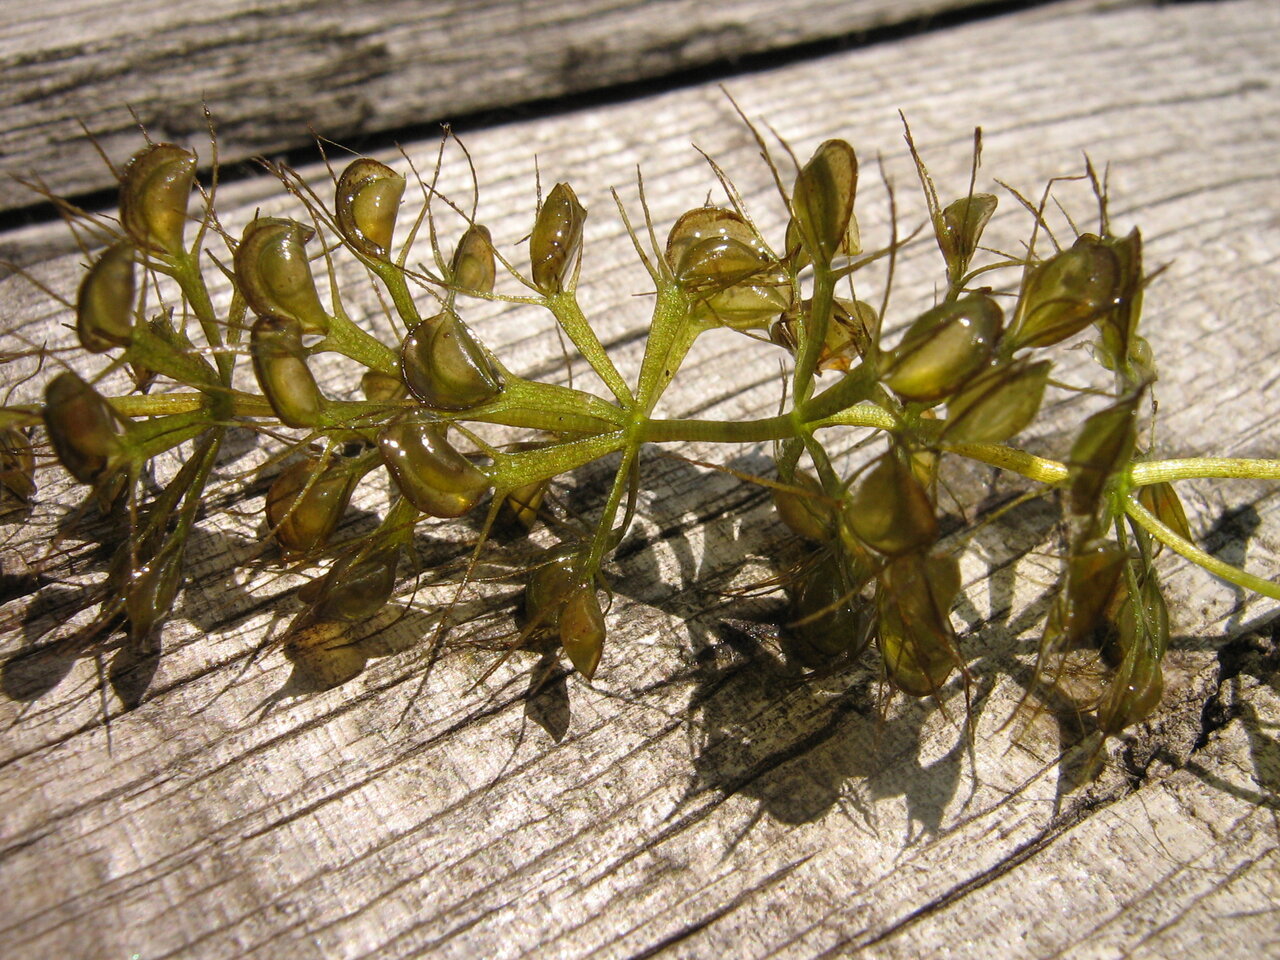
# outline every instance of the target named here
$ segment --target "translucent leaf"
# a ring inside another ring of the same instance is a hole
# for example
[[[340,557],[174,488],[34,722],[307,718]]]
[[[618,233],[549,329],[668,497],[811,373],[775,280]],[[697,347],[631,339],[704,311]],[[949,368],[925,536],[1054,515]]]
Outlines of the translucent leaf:
[[[1136,412],[1141,392],[1134,392],[1088,418],[1072,447],[1068,460],[1068,484],[1072,512],[1082,516],[1095,516],[1108,481],[1130,461],[1136,440]]]
[[[304,555],[319,549],[327,544],[346,510],[357,478],[340,463],[330,463],[323,470],[319,458],[308,458],[294,463],[279,474],[268,491],[265,507],[267,518],[285,555]]]
[[[577,585],[568,592],[559,614],[559,633],[562,647],[577,671],[588,680],[592,679],[600,662],[606,633],[605,621],[594,584]]]
[[[937,238],[948,267],[949,273],[958,278],[966,271],[978,247],[983,231],[997,207],[998,199],[993,194],[978,193],[955,200],[941,212],[941,226]]]
[[[852,218],[858,171],[857,159],[852,147],[844,140],[834,139],[823,142],[797,176],[791,200],[794,221],[808,257],[822,264],[830,264],[832,259],[847,249],[846,238]]]
[[[464,292],[485,294],[492,293],[496,280],[496,259],[490,233],[483,225],[472,225],[461,237],[450,266],[450,280],[453,286]]]
[[[402,376],[410,391],[425,404],[438,410],[468,410],[492,400],[502,391],[503,381],[492,358],[467,327],[455,314],[446,312],[425,319],[413,329],[403,342],[401,358]]]
[[[76,330],[82,346],[90,352],[99,353],[116,346],[128,346],[132,338],[136,290],[134,248],[129,241],[121,241],[106,250],[86,273],[78,292],[76,307]]]
[[[313,427],[319,424],[324,408],[324,399],[307,362],[306,352],[302,345],[300,324],[295,320],[263,316],[256,321],[251,329],[250,346],[255,371],[260,388],[281,422],[292,427]]]
[[[935,403],[953,394],[987,362],[1000,336],[1003,313],[993,299],[983,294],[975,294],[936,306],[918,317],[907,330],[899,344],[888,356],[884,381],[897,394],[907,400]]]
[[[924,488],[916,478],[910,466],[904,464],[894,451],[889,451],[863,477],[847,498],[841,518],[859,540],[881,553],[899,555],[926,547],[937,539],[939,531],[932,504]]]
[[[43,414],[46,429],[58,459],[77,481],[96,485],[102,483],[121,466],[125,453],[124,439],[127,431],[126,424],[102,396],[74,372],[64,371],[53,378],[46,387]]]
[[[378,442],[383,458],[399,490],[419,511],[438,518],[456,518],[472,510],[490,489],[489,479],[447,441],[443,425],[412,412],[399,418],[380,431]]]
[[[1015,348],[1048,346],[1062,341],[1081,331],[1113,308],[1120,280],[1120,266],[1113,251],[1096,238],[1084,234],[1072,247],[1057,254],[1043,263],[1031,267],[1010,335]]]
[[[406,184],[405,178],[386,165],[370,158],[358,158],[348,165],[337,181],[335,201],[336,223],[345,240],[360,253],[373,259],[386,260],[390,251],[400,203]]]
[[[546,199],[537,218],[529,240],[532,275],[535,286],[546,295],[553,295],[564,290],[572,275],[581,251],[582,237],[586,213],[569,184],[557,183]]]
[[[881,573],[877,596],[879,616],[879,644],[888,679],[894,687],[909,695],[920,697],[936,694],[952,671],[961,664],[949,613],[960,585],[959,563],[954,557],[911,553],[894,559]]]
[[[867,576],[848,564],[839,550],[832,550],[802,572],[791,588],[791,624],[787,630],[786,650],[808,668],[826,669],[839,661],[857,656],[870,641],[875,619],[874,606],[859,595]]]
[[[974,442],[1001,443],[1014,436],[1032,422],[1040,407],[1051,366],[1051,361],[1026,362],[1022,359],[992,367],[971,379],[948,403],[948,421],[943,435],[948,441],[957,443]]]
[[[320,301],[304,245],[315,234],[312,229],[294,221],[280,218],[257,218],[249,223],[235,252],[234,261],[237,284],[250,310],[258,316],[298,322],[304,334],[326,334],[329,327],[329,318]]]
[[[187,208],[195,177],[196,157],[190,152],[173,144],[159,143],[150,145],[133,156],[125,170],[121,186],[119,208],[121,224],[133,242],[139,247],[152,252],[177,256],[183,252],[183,239],[187,218]]]

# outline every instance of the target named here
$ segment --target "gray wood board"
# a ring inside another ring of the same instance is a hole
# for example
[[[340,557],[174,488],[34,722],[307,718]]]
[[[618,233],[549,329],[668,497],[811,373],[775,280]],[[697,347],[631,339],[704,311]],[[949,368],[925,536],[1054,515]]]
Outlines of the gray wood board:
[[[89,544],[72,535],[43,597],[5,603],[0,705],[0,933],[12,955],[197,957],[598,956],[1257,956],[1278,945],[1277,807],[1280,778],[1274,603],[1246,597],[1171,556],[1160,561],[1175,624],[1165,704],[1155,717],[1112,746],[1102,778],[1079,787],[1071,727],[1048,714],[1005,725],[1022,693],[1055,572],[1053,501],[1033,501],[975,537],[963,560],[965,594],[954,615],[975,678],[972,749],[961,728],[965,696],[956,678],[941,700],[880,705],[874,664],[800,684],[759,622],[786,616],[777,599],[725,598],[723,590],[770,576],[772,558],[797,555],[759,488],[656,454],[647,458],[640,520],[608,572],[615,590],[606,657],[594,685],[558,674],[538,696],[526,697],[536,657],[519,653],[473,687],[497,655],[455,637],[425,676],[420,641],[447,589],[428,586],[402,598],[403,619],[376,640],[360,677],[325,693],[299,691],[279,650],[258,650],[295,608],[271,570],[234,569],[257,550],[258,520],[227,515],[206,526],[156,674],[137,708],[101,691],[96,663],[61,644],[84,583],[96,581]],[[985,126],[984,185],[995,175],[1030,194],[1050,176],[1080,171],[1082,150],[1110,165],[1116,232],[1141,223],[1150,264],[1170,264],[1146,294],[1145,326],[1160,362],[1160,453],[1274,456],[1280,196],[1276,187],[1280,10],[1262,1],[997,20],[746,77],[729,86],[740,104],[806,153],[827,136],[848,136],[864,158],[859,214],[868,244],[886,237],[887,215],[873,160],[878,152],[896,185],[904,227],[923,219],[895,110],[903,107],[944,194],[964,191],[972,126]],[[515,258],[533,212],[533,143],[544,184],[570,178],[589,210],[582,304],[628,375],[639,367],[645,282],[610,204],[613,184],[636,215],[635,164],[640,162],[658,230],[718,188],[690,139],[730,170],[764,230],[777,233],[784,219],[754,144],[719,89],[695,87],[631,103],[479,132],[468,139],[482,182],[480,215]],[[771,415],[780,399],[776,353],[727,334],[700,342],[663,405],[671,415],[738,418]],[[1267,578],[1280,574],[1276,485],[1198,481],[1181,486],[1195,532],[1209,548]],[[466,314],[489,345],[515,367],[565,379],[552,323],[535,308],[483,308]],[[67,343],[65,311],[16,278],[3,286],[3,325],[34,342]],[[890,331],[932,297],[940,272],[932,243],[917,241],[898,262]],[[59,511],[45,506],[21,529],[7,528],[3,573],[21,579],[45,552]],[[1090,399],[1056,391],[1025,445],[1060,456]],[[769,450],[687,444],[673,452],[764,474]],[[291,210],[258,183],[223,197],[233,233],[252,213]],[[608,471],[592,469],[558,496],[588,518],[602,503]],[[423,544],[428,559],[456,557],[474,528],[441,523]],[[1012,249],[1029,224],[1005,196],[989,236]],[[471,618],[502,609],[513,585],[487,584],[462,609]],[[33,271],[55,290],[73,289],[75,257]],[[1090,376],[1084,351],[1063,351],[1058,376],[1077,384]],[[352,270],[348,308],[382,322]],[[959,492],[981,498],[989,478],[960,469]],[[320,375],[333,396],[355,390],[337,367]],[[47,474],[45,497],[70,504],[77,493]],[[1089,193],[1066,187],[1067,201],[1089,226]],[[263,462],[265,447],[246,445],[230,472]],[[465,182],[455,156],[444,185],[459,196]],[[431,162],[434,143],[408,146],[420,170]]]
[[[851,0],[839,3],[805,0],[727,2],[594,0],[571,3],[447,0],[341,3],[324,0],[227,0],[189,5],[153,0],[131,4],[127,14],[112,5],[76,0],[4,5],[0,21],[0,209],[31,205],[34,195],[7,175],[39,178],[59,195],[109,187],[115,182],[84,137],[81,124],[94,133],[109,154],[128,156],[138,139],[129,106],[157,140],[203,139],[202,101],[217,115],[224,161],[308,145],[310,128],[329,137],[345,139],[593,89],[920,18],[974,5],[977,0]]]

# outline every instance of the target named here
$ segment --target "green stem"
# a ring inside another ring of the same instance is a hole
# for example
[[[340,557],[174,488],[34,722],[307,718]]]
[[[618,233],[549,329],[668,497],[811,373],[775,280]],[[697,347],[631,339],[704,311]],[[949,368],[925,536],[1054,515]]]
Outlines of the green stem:
[[[441,418],[494,423],[510,426],[545,430],[555,433],[599,433],[618,429],[628,422],[625,413],[615,406],[592,394],[562,385],[530,380],[507,374],[504,389],[492,402],[455,414],[440,413]]]
[[[844,426],[865,427],[890,431],[898,429],[900,425],[897,419],[887,411],[873,403],[865,403],[856,404],[824,418],[811,422],[814,429],[835,426]]]
[[[567,441],[538,449],[502,455],[495,458],[495,463],[488,471],[496,489],[502,492],[513,490],[525,485],[542,481],[578,468],[610,454],[626,445],[626,431],[619,430],[577,440]]]
[[[235,362],[234,354],[218,349],[223,346],[223,339],[203,275],[200,270],[197,259],[185,252],[172,260],[173,277],[179,285],[201,327],[206,341],[214,350],[214,358],[221,382],[226,385],[230,385]]]
[[[207,431],[213,424],[206,411],[195,411],[166,416],[131,423],[128,436],[129,454],[136,461],[143,462]]]
[[[745,443],[798,438],[799,432],[793,417],[790,413],[767,418],[742,421],[722,421],[699,419],[653,419],[644,422],[642,439],[646,442],[682,442],[695,441],[723,443]],[[898,421],[890,414],[874,404],[862,403],[827,417],[808,422],[807,426],[815,430],[835,426],[851,426],[887,430],[894,430],[899,426]]]
[[[156,416],[207,410],[209,406],[207,395],[198,392],[148,395],[137,394],[108,398],[108,401],[117,412],[127,417]],[[271,412],[267,406],[267,416]]]
[[[825,494],[830,497],[840,499],[846,487],[836,472],[825,449],[814,435],[812,429],[805,425],[801,427],[803,442],[817,473]]]
[[[372,435],[391,418],[407,407],[396,401],[346,401],[326,400],[321,418],[315,426],[319,430],[326,433],[333,431],[372,431]]]
[[[834,279],[829,266],[814,262],[814,288],[807,324],[800,324],[803,335],[796,361],[793,383],[793,395],[796,406],[801,408],[809,400],[816,368],[825,339],[834,297]]]
[[[637,393],[636,419],[648,416],[671,380],[700,329],[689,320],[690,304],[686,296],[676,284],[660,284],[640,372]]]
[[[209,434],[202,451],[197,451],[199,458],[199,465],[192,482],[185,492],[183,505],[174,532],[174,537],[181,541],[185,541],[203,503],[204,489],[217,458],[225,432],[223,428],[217,427]]]
[[[614,520],[633,471],[641,443],[633,437],[629,437],[623,451],[621,463],[615,475],[608,499],[599,519],[589,552],[577,573],[584,579],[593,578],[598,571],[605,554],[614,540]],[[626,530],[621,530],[615,538],[620,541]]]
[[[546,298],[543,303],[553,314],[567,335],[615,397],[625,408],[634,405],[634,397],[584,315],[573,292],[566,291]]]
[[[184,392],[168,394],[136,394],[109,398],[109,402],[116,411],[127,417],[159,416],[197,411],[211,411],[209,394]],[[268,402],[262,397],[232,391],[231,398],[232,415],[240,417],[273,417],[274,413]]]
[[[369,368],[394,377],[399,377],[399,358],[393,350],[345,316],[339,315],[330,317],[330,327],[325,339],[314,348],[313,352],[333,351],[343,355]]]
[[[795,426],[789,414],[783,414],[772,418],[744,421],[722,421],[699,419],[653,419],[645,421],[641,428],[641,441],[658,443],[679,442],[747,443],[786,439],[795,436]]]
[[[198,490],[202,490],[219,448],[224,431],[220,428],[214,428],[196,446],[192,458],[188,459],[170,482],[166,484],[149,507],[145,522],[133,540],[133,548],[166,526],[176,505],[195,485]],[[198,502],[202,498],[198,496],[190,499]]]
[[[1067,479],[1068,469],[1065,464],[1037,456],[999,444],[989,443],[962,443],[944,445],[943,449],[996,467],[1017,473],[1035,481],[1050,484],[1062,483]]]
[[[874,373],[874,364],[864,362],[823,392],[811,398],[801,406],[804,417],[810,422],[834,416],[847,409],[871,399],[877,385]],[[888,426],[884,429],[892,429]]]
[[[180,383],[196,387],[225,387],[225,383],[219,381],[220,374],[199,354],[193,352],[190,342],[167,326],[167,321],[161,321],[160,329],[165,335],[159,335],[146,324],[137,324],[132,335],[132,340],[123,357],[133,363]],[[180,338],[178,345],[165,338],[170,336]],[[216,355],[220,362],[225,355],[219,350]],[[219,362],[219,370],[225,365]]]
[[[1182,458],[1166,460],[1135,463],[1130,470],[1130,486],[1141,486],[1161,482],[1199,478],[1266,479],[1280,479],[1280,460],[1247,459],[1241,458]]]
[[[1153,536],[1187,559],[1219,577],[1240,587],[1254,591],[1270,598],[1280,600],[1280,584],[1253,575],[1221,560],[1186,540],[1156,517],[1134,498],[1129,496],[1124,503],[1126,513]]]
[[[803,440],[798,437],[791,437],[782,443],[780,452],[775,458],[776,467],[779,479],[786,483],[794,482],[795,471],[798,465],[800,457],[805,449]]]
[[[391,297],[397,312],[407,329],[411,330],[422,320],[414,302],[402,268],[387,261],[372,260],[361,256],[362,261],[381,279]]]

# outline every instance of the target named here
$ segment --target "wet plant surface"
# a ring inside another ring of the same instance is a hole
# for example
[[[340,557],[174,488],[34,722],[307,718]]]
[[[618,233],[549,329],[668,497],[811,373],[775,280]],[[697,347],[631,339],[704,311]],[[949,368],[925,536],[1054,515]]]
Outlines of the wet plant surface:
[[[192,150],[149,142],[122,171],[118,218],[61,207],[89,263],[75,294],[52,291],[74,319],[77,348],[13,347],[2,359],[18,374],[0,418],[3,509],[19,525],[59,468],[87,493],[55,521],[46,554],[6,579],[12,596],[31,595],[22,615],[23,644],[0,667],[0,687],[17,702],[40,699],[84,656],[97,662],[101,686],[127,711],[145,700],[163,654],[163,624],[174,613],[207,630],[271,609],[272,626],[251,659],[278,645],[295,668],[279,699],[342,686],[373,658],[409,653],[426,682],[440,656],[471,657],[481,684],[511,655],[530,661],[526,715],[558,742],[571,728],[573,673],[588,681],[627,652],[609,643],[611,617],[639,602],[679,613],[687,598],[665,599],[660,550],[671,551],[682,586],[704,578],[684,539],[769,510],[794,536],[791,550],[767,563],[745,556],[723,582],[735,616],[690,615],[692,710],[706,703],[695,788],[749,793],[783,822],[818,818],[865,774],[865,741],[908,752],[935,709],[961,732],[951,753],[922,767],[950,799],[969,739],[1000,674],[1022,687],[1024,714],[1059,717],[1064,748],[1082,742],[1081,783],[1098,772],[1103,744],[1155,715],[1163,695],[1165,655],[1177,648],[1155,558],[1167,546],[1244,591],[1280,598],[1280,587],[1243,570],[1244,547],[1261,522],[1251,506],[1224,517],[1197,546],[1175,485],[1189,478],[1277,479],[1278,461],[1158,455],[1154,354],[1140,327],[1144,292],[1161,271],[1144,264],[1141,232],[1111,233],[1106,179],[1090,164],[1031,198],[1004,187],[1029,226],[1019,250],[990,249],[982,239],[999,197],[978,190],[981,132],[975,132],[968,189],[945,201],[906,131],[930,220],[908,237],[894,225],[879,247],[862,235],[855,209],[861,169],[850,144],[829,139],[804,162],[748,124],[777,188],[787,227],[767,238],[724,171],[709,162],[725,200],[687,210],[660,239],[640,184],[638,212],[613,196],[650,283],[653,313],[637,378],[622,376],[577,299],[587,212],[566,182],[541,192],[525,245],[500,246],[481,222],[477,188],[462,203],[440,191],[442,165],[472,160],[447,134],[427,175],[358,157],[321,187],[283,166],[269,166],[300,210],[297,219],[259,215],[234,235],[218,219],[216,176],[199,183]],[[748,421],[656,415],[696,340],[714,330],[738,336],[741,349],[786,359],[776,415]],[[603,390],[526,377],[488,348],[463,317],[485,304],[545,310]],[[729,701],[797,728],[796,747],[826,789],[789,808],[788,751],[757,755],[718,710]],[[889,293],[903,246],[931,233],[939,254],[936,302],[914,317],[893,317]],[[1053,459],[1016,446],[1050,395],[1086,392],[1091,403]],[[640,530],[646,498],[698,486],[707,506],[661,530]],[[1010,621],[1017,557],[1048,540],[1042,599]],[[385,314],[373,331],[347,313],[343,294],[354,264],[374,286]],[[1094,383],[1058,381],[1054,353],[1085,344],[1095,364]],[[990,558],[985,613],[962,591],[962,559],[972,551]],[[1097,210],[1091,231],[1064,213],[1058,192],[1073,186],[1091,193]],[[1017,660],[1013,640],[1044,618],[1034,666]],[[254,540],[221,528],[218,515],[244,516],[259,511]],[[719,463],[681,460],[678,443],[723,446]],[[442,520],[464,524],[470,543],[432,532]],[[213,581],[192,574],[192,556],[217,569]],[[921,701],[905,712],[888,708],[900,696]],[[936,822],[924,799],[912,822]]]

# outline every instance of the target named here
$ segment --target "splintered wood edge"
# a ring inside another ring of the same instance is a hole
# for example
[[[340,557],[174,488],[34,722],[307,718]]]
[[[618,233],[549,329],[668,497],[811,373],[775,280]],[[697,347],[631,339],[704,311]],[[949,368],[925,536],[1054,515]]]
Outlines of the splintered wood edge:
[[[0,28],[0,65],[7,93],[0,107],[0,173],[39,178],[60,196],[110,187],[115,182],[83,135],[82,123],[111,156],[124,160],[136,147],[138,132],[128,106],[156,140],[204,141],[203,103],[217,118],[223,162],[311,145],[310,129],[330,138],[350,140],[468,115],[665,75],[713,63],[930,17],[976,5],[978,0],[853,0],[835,5],[815,0],[748,0],[725,5],[676,0],[646,4],[585,0],[570,4],[403,2],[350,7],[331,3],[269,4],[240,0],[218,3],[215,15],[199,4],[134,3],[127,16],[83,1],[8,11]],[[0,210],[30,205],[35,201],[28,189],[0,177]]]

